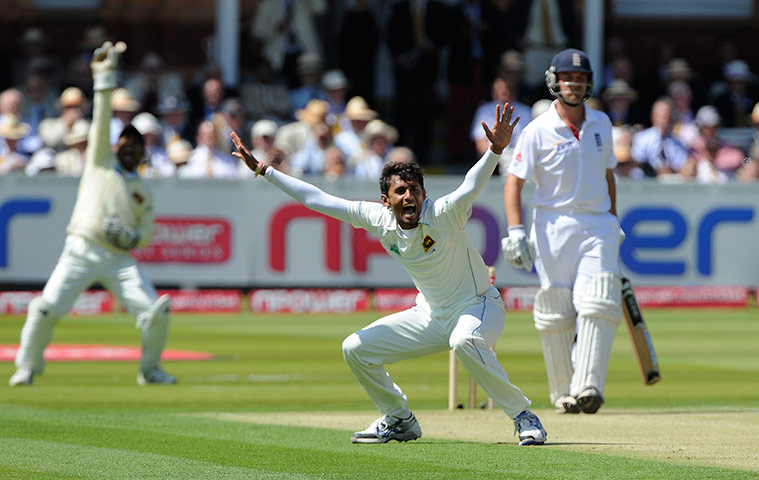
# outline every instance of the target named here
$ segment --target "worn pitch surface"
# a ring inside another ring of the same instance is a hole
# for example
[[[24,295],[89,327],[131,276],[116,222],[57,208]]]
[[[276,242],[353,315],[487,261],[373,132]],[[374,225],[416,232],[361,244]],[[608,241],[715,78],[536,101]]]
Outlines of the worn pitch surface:
[[[548,434],[548,441],[543,448],[549,448],[670,462],[684,464],[720,467],[759,472],[759,409],[709,409],[625,410],[603,409],[594,415],[560,415],[548,410],[536,410]],[[439,439],[493,443],[516,443],[512,422],[500,411],[463,410],[451,411],[424,410],[415,412],[423,431],[423,439]],[[207,413],[199,415],[223,420],[267,424],[336,429],[349,431],[362,430],[378,416],[374,413],[360,412],[268,412],[264,413]]]

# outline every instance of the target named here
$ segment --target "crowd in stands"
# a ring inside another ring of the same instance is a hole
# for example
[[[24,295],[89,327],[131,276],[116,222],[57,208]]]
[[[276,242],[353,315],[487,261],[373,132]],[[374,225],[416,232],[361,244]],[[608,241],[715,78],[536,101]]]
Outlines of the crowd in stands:
[[[320,175],[331,178],[377,179],[383,165],[391,160],[417,161],[424,166],[456,161],[472,162],[489,146],[479,121],[492,122],[496,103],[511,102],[521,119],[512,139],[512,148],[525,125],[549,107],[551,99],[541,77],[553,53],[577,40],[566,24],[538,22],[537,2],[515,2],[523,11],[513,12],[502,2],[479,0],[450,4],[436,1],[401,0],[390,4],[385,24],[361,0],[348,4],[334,42],[328,46],[313,23],[327,9],[324,0],[262,0],[249,31],[259,49],[253,69],[243,76],[239,85],[225,85],[220,67],[209,65],[189,79],[177,73],[155,52],[146,52],[136,68],[122,71],[121,87],[112,92],[112,142],[129,122],[144,135],[149,154],[138,172],[145,177],[236,178],[252,175],[233,154],[230,132],[237,132],[259,160],[295,176]],[[595,68],[596,95],[587,105],[607,112],[613,123],[618,176],[634,179],[656,178],[661,181],[714,183],[759,181],[759,82],[748,64],[739,57],[737,46],[727,37],[712,71],[695,71],[672,48],[663,48],[659,68],[653,73],[637,71],[622,40],[611,36],[607,41],[605,64]],[[13,61],[17,84],[0,91],[0,175],[9,174],[78,176],[82,172],[90,119],[92,95],[88,53],[109,35],[100,27],[86,31],[81,53],[68,63],[45,55],[45,32],[33,26],[23,35],[24,57]],[[391,109],[376,96],[376,60],[380,39],[385,37],[392,67]],[[442,138],[448,159],[431,162],[431,145]],[[432,132],[443,120],[444,134]]]

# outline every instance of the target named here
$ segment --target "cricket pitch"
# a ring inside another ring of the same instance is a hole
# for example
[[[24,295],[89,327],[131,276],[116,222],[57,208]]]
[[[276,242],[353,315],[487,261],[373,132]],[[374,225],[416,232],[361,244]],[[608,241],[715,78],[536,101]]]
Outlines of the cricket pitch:
[[[542,448],[548,448],[693,465],[719,467],[759,472],[759,409],[704,409],[660,410],[625,410],[603,409],[594,415],[560,415],[551,410],[536,410],[548,434],[548,440]],[[513,424],[501,410],[424,410],[415,412],[423,431],[423,439],[442,439],[475,442],[517,444],[517,438],[512,436]],[[362,430],[378,417],[376,413],[364,412],[269,412],[265,413],[204,413],[203,417],[250,423],[336,429],[350,431]]]

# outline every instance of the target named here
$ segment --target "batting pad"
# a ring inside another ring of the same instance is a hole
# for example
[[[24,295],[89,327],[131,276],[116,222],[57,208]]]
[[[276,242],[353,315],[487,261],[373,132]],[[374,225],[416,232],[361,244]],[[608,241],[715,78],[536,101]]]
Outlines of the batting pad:
[[[26,322],[22,328],[20,346],[14,363],[19,368],[24,366],[31,367],[34,373],[42,373],[44,369],[44,360],[43,355],[45,347],[52,341],[54,327],[60,317],[56,307],[41,296],[36,296],[29,302]]]
[[[572,368],[571,353],[574,336],[576,314],[572,300],[572,291],[565,287],[551,287],[544,289],[540,289],[536,295],[533,312],[536,329],[538,330],[541,340],[549,387],[551,404],[555,403],[561,396],[569,393],[572,376]]]
[[[576,361],[575,370],[571,385],[571,394],[576,395],[586,388],[591,386],[596,388],[603,394],[606,375],[613,341],[618,325],[622,322],[623,314],[621,304],[621,280],[617,275],[610,273],[602,273],[593,278],[589,284],[581,305],[577,321],[577,334]]]
[[[138,316],[137,326],[141,331],[142,348],[143,352],[140,361],[140,370],[144,372],[158,365],[167,338],[170,320],[170,300],[168,295],[162,295],[148,311]]]

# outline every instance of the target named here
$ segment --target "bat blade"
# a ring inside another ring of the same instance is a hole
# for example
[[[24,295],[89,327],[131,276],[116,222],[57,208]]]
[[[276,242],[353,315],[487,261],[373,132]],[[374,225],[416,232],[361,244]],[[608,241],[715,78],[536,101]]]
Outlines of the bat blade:
[[[639,368],[644,384],[649,385],[657,383],[661,378],[661,374],[657,358],[651,338],[650,334],[644,320],[633,290],[631,283],[627,278],[622,278],[622,286],[623,308],[625,321]]]

